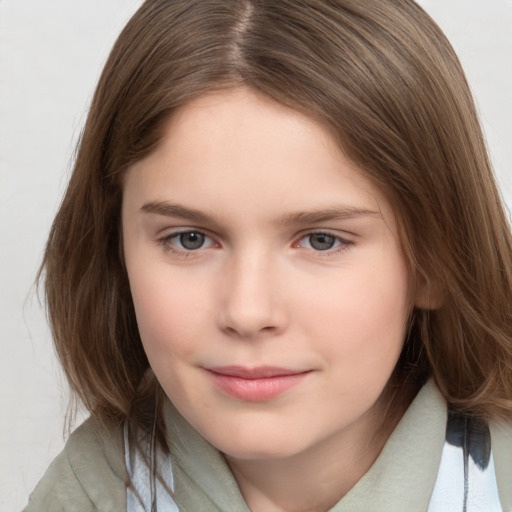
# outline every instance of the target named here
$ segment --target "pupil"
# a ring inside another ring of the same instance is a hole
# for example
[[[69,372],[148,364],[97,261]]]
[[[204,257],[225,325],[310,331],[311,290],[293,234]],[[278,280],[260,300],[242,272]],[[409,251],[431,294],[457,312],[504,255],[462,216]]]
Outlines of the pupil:
[[[335,237],[327,234],[319,233],[310,235],[309,239],[311,247],[312,247],[316,250],[322,251],[331,249],[335,243]]]
[[[191,250],[195,250],[201,248],[204,243],[205,236],[203,234],[195,232],[189,232],[187,233],[182,233],[180,236],[180,242],[182,246],[186,249]]]

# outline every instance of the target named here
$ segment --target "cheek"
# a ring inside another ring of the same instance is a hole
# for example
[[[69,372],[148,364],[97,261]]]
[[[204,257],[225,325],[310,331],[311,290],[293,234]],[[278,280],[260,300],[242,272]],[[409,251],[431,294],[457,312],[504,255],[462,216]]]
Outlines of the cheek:
[[[408,271],[404,258],[396,257],[382,262],[378,265],[361,265],[362,272],[354,268],[348,269],[335,280],[331,281],[320,301],[317,297],[303,307],[311,313],[307,315],[311,339],[324,340],[324,349],[331,355],[331,359],[340,361],[349,373],[356,373],[363,367],[386,372],[395,365],[402,348],[410,308],[408,293]]]
[[[200,312],[205,306],[199,299],[197,289],[163,275],[152,276],[150,272],[132,272],[130,276],[130,283],[140,335],[147,354],[150,359],[165,357],[179,353],[184,355],[195,348],[189,341],[198,338],[198,332],[201,327],[200,320]]]

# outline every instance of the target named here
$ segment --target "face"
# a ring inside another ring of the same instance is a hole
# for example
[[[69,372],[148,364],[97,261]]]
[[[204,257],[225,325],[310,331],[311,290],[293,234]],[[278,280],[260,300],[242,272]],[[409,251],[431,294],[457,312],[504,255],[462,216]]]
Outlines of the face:
[[[328,131],[315,121],[249,91],[240,89],[206,95],[186,105],[169,120],[161,144],[147,157],[134,165],[125,176],[122,218],[125,257],[141,338],[151,365],[164,390],[183,416],[211,443],[230,457],[263,459],[292,456],[336,440],[348,439],[354,432],[369,432],[381,405],[379,400],[400,354],[411,304],[408,267],[400,243],[396,220],[387,199],[339,151]]]

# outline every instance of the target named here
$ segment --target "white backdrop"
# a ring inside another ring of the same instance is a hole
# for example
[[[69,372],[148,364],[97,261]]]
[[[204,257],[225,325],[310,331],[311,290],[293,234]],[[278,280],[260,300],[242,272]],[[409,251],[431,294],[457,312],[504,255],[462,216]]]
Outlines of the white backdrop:
[[[115,37],[141,0],[0,0],[0,344],[0,512],[19,511],[26,502],[28,495],[52,459],[63,447],[63,420],[67,401],[65,384],[60,377],[42,307],[38,302],[33,285],[47,234],[68,177],[74,144],[85,118],[87,106],[102,65]],[[512,204],[512,0],[421,0],[420,2],[447,33],[459,54],[476,97],[494,164],[507,204]]]

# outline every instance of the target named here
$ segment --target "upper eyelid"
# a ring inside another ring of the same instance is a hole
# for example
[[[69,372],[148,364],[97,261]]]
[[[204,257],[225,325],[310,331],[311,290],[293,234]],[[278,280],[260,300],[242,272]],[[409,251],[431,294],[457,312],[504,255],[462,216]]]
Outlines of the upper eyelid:
[[[170,231],[166,234],[161,235],[159,238],[168,239],[176,237],[183,234],[190,233],[197,233],[203,235],[207,238],[215,240],[219,237],[213,235],[208,231],[203,229],[189,228],[183,229],[177,229]]]
[[[212,232],[208,229],[191,226],[185,226],[181,227],[168,227],[160,230],[160,232],[156,235],[159,237],[171,237],[182,233],[193,232],[197,232],[213,238],[223,238],[222,236]],[[356,237],[359,235],[348,231],[344,231],[340,235],[340,230],[325,228],[309,228],[311,229],[306,229],[294,234],[291,238],[297,239],[312,234],[324,233],[337,238]]]
[[[161,239],[166,238],[171,238],[178,235],[185,233],[196,232],[204,235],[210,238],[217,238],[215,234],[213,234],[208,230],[203,228],[189,227],[181,227],[179,228],[167,228],[163,229],[157,234],[157,238]]]
[[[329,229],[315,228],[313,229],[305,230],[295,235],[295,239],[299,240],[309,235],[314,234],[325,234],[333,237],[339,239],[347,241],[352,241],[351,239],[357,237],[359,235],[345,231],[341,232],[341,234],[339,230]]]

